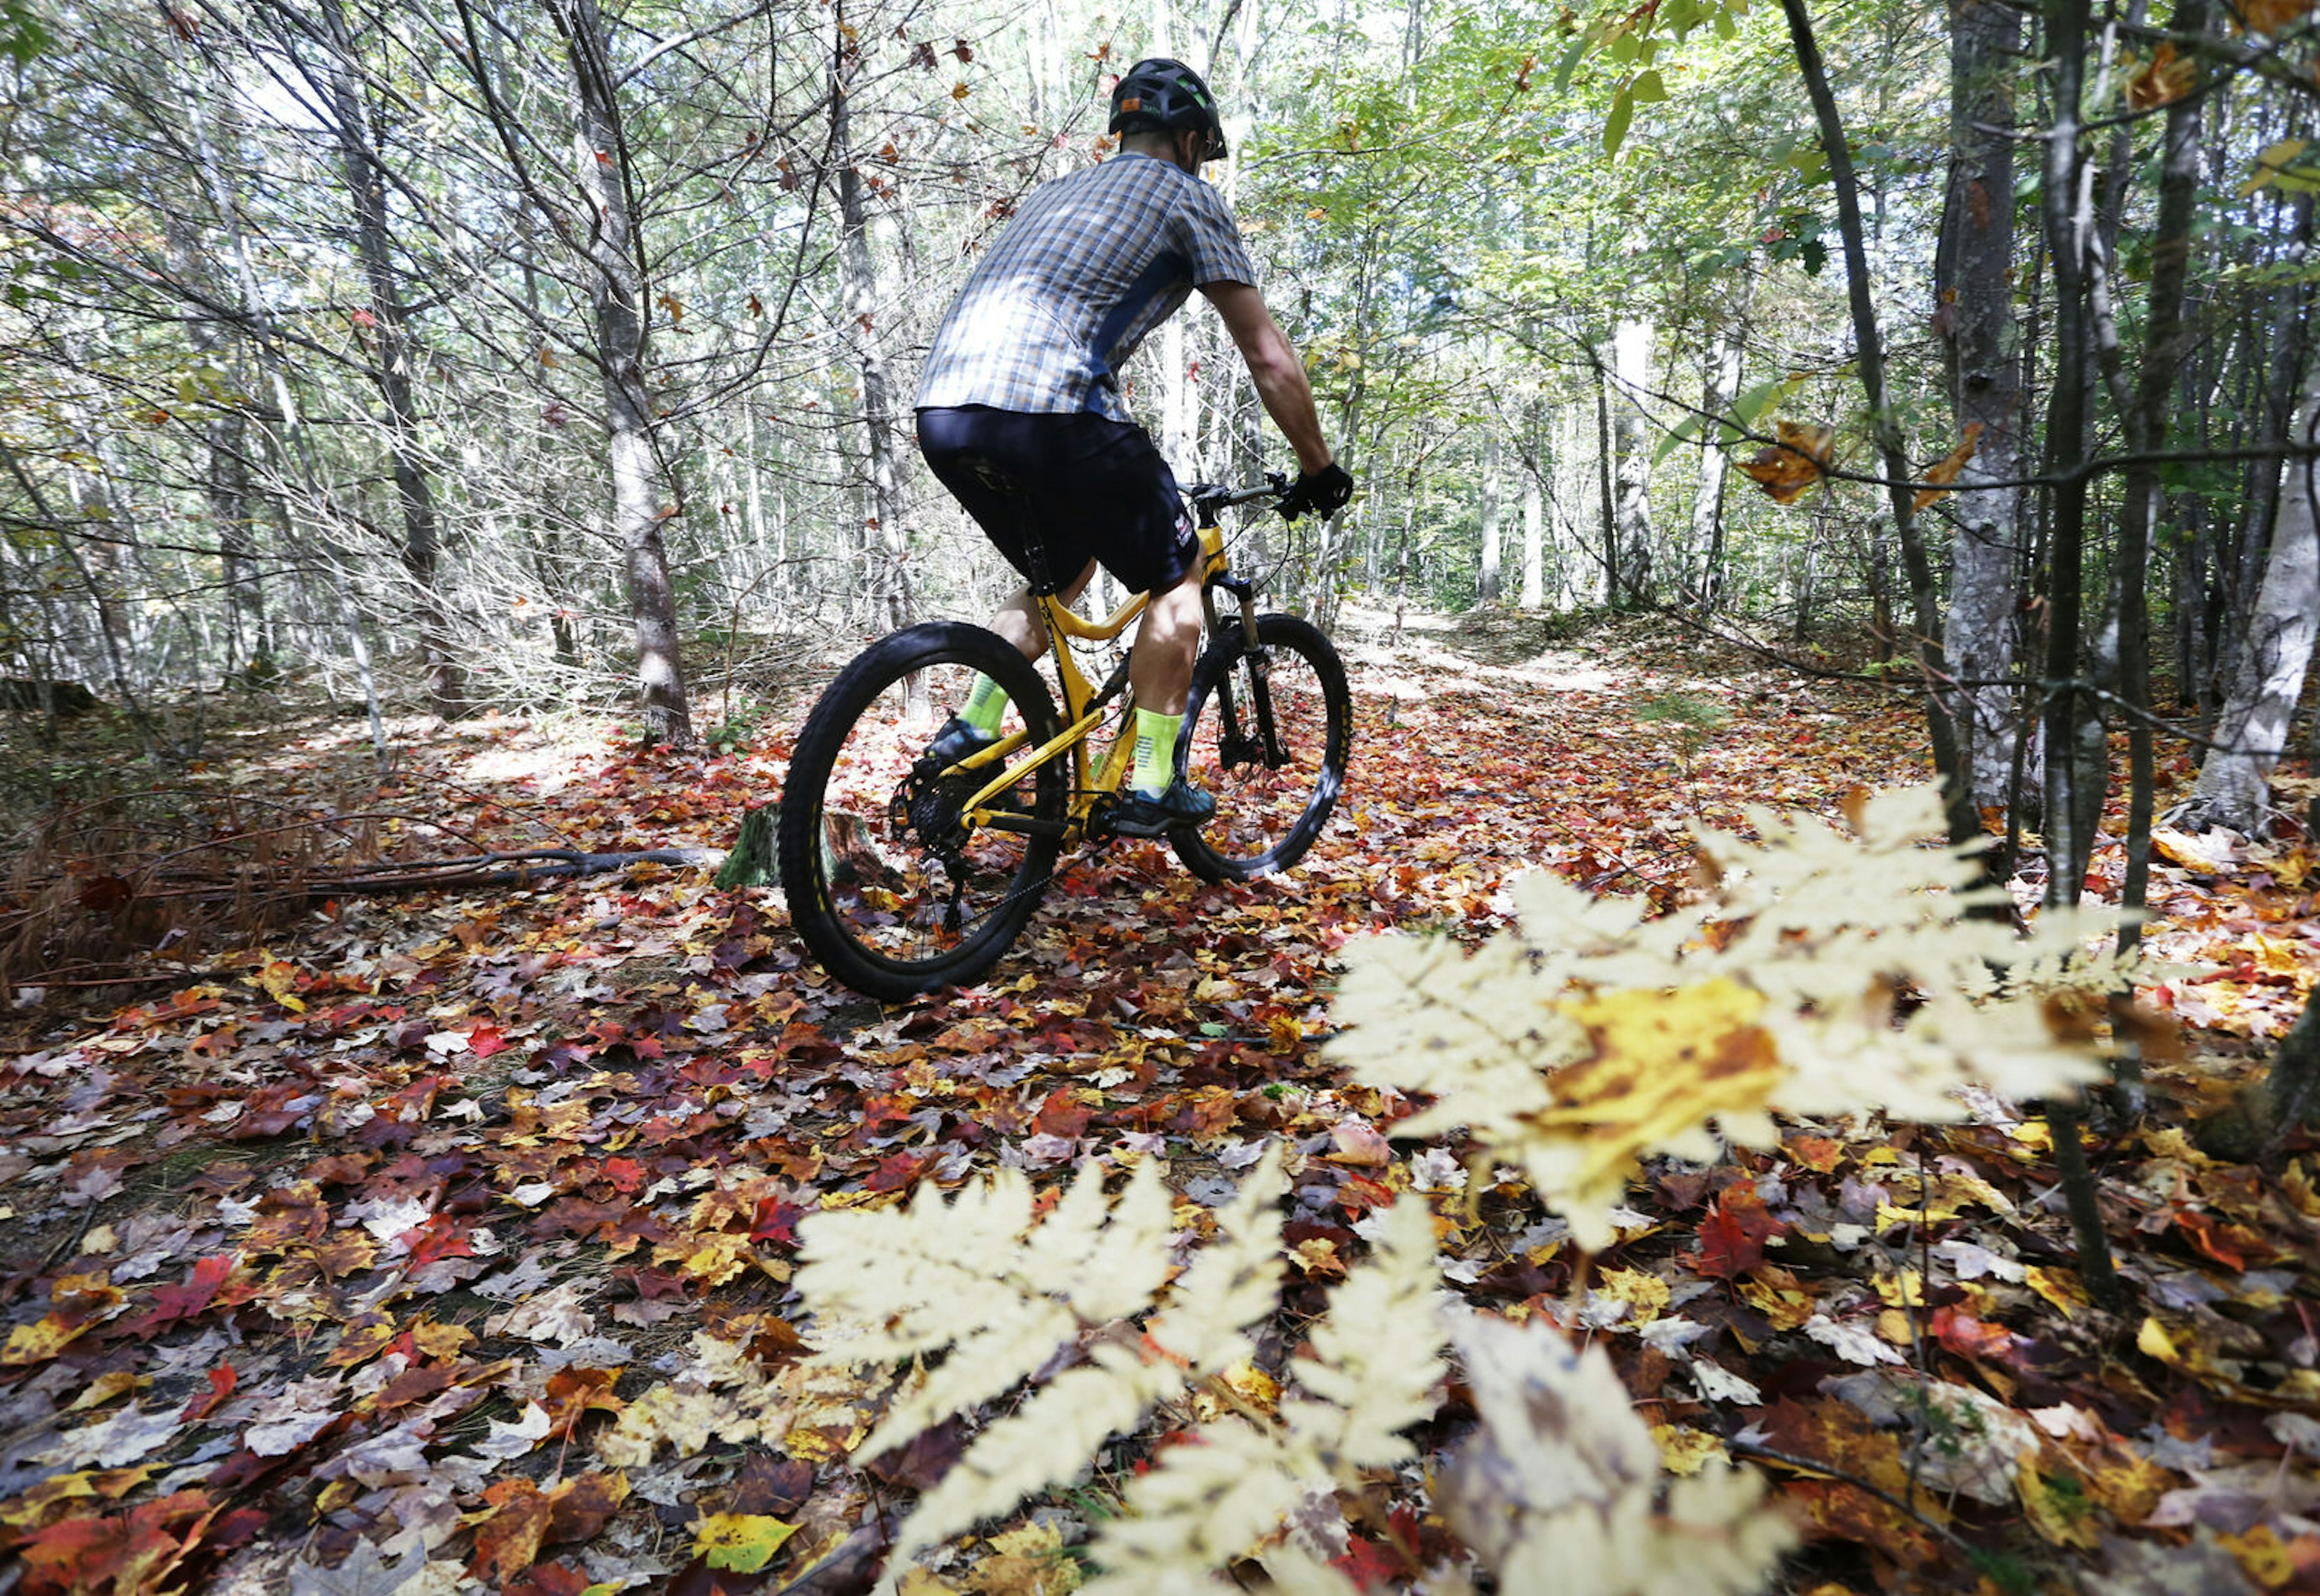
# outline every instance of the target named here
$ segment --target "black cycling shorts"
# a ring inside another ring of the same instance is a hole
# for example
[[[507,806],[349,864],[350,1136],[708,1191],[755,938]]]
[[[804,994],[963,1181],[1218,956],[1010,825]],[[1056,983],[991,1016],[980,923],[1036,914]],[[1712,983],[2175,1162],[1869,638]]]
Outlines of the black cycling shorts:
[[[1032,413],[964,405],[917,411],[920,446],[934,474],[955,495],[1013,567],[1037,584],[1042,576],[1052,587],[1066,586],[1092,558],[1131,592],[1162,591],[1176,585],[1198,558],[1198,539],[1172,472],[1147,434],[1139,426],[1086,413]],[[1036,542],[1044,571],[1037,569],[1028,541]]]

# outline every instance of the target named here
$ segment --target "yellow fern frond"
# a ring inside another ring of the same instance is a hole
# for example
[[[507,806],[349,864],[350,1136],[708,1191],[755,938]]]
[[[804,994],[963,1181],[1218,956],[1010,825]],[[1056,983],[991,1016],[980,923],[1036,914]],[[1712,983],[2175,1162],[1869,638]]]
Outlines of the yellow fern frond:
[[[1188,1576],[1202,1582],[1274,1531],[1305,1490],[1291,1451],[1278,1430],[1259,1428],[1236,1417],[1207,1424],[1185,1443],[1166,1447],[1126,1491],[1123,1516],[1106,1520],[1090,1552],[1105,1574],[1086,1586],[1087,1596],[1146,1596],[1175,1588]]]
[[[986,1429],[956,1465],[923,1498],[898,1532],[891,1564],[894,1565],[983,1519],[1007,1513],[1033,1493],[1076,1479],[1109,1437],[1134,1429],[1155,1399],[1152,1367],[1115,1345],[1095,1347],[1096,1362],[1064,1371],[1040,1389],[1021,1409]]]
[[[1503,1591],[1584,1590],[1595,1596],[1659,1596],[1662,1592],[1733,1596],[1759,1588],[1796,1537],[1788,1520],[1763,1505],[1763,1481],[1754,1471],[1720,1468],[1675,1483],[1662,1501],[1658,1451],[1600,1347],[1580,1353],[1544,1319],[1521,1327],[1478,1314],[1461,1326],[1455,1337],[1484,1426],[1440,1480],[1436,1497],[1452,1528],[1496,1574]]]
[[[1326,1314],[1310,1334],[1310,1353],[1291,1363],[1292,1376],[1309,1397],[1286,1402],[1282,1410],[1293,1437],[1333,1473],[1390,1466],[1413,1455],[1413,1447],[1398,1432],[1431,1416],[1442,1372],[1439,1352],[1445,1339],[1439,1305],[1445,1297],[1436,1260],[1434,1220],[1423,1197],[1406,1192],[1388,1213],[1376,1252],[1332,1292]]]
[[[1191,1374],[1206,1376],[1222,1370],[1249,1353],[1248,1327],[1269,1316],[1276,1306],[1282,1271],[1277,1202],[1282,1187],[1282,1149],[1278,1142],[1270,1144],[1231,1202],[1217,1211],[1215,1238],[1200,1251],[1170,1292],[1169,1308],[1150,1325],[1148,1340]]]
[[[1349,947],[1331,1051],[1361,1080],[1433,1099],[1399,1130],[1428,1136],[1464,1126],[1489,1155],[1516,1165],[1590,1249],[1612,1238],[1611,1214],[1645,1156],[1716,1156],[1719,1140],[1768,1146],[1775,1112],[1830,1117],[1878,1111],[1915,1120],[1954,1120],[1964,1111],[1959,1088],[1978,1083],[2015,1099],[2064,1093],[2102,1073],[2080,1027],[2050,1012],[2045,996],[2118,981],[2125,972],[2115,954],[2084,949],[2093,921],[2064,920],[2028,943],[1967,911],[1989,898],[1968,850],[1926,841],[1940,832],[1941,803],[1932,789],[1908,789],[1860,804],[1851,833],[1814,818],[1752,811],[1762,841],[1701,830],[1700,851],[1718,870],[1715,902],[1648,922],[1637,901],[1596,901],[1554,876],[1528,877],[1513,891],[1519,927],[1466,957],[1446,940],[1388,937]]]

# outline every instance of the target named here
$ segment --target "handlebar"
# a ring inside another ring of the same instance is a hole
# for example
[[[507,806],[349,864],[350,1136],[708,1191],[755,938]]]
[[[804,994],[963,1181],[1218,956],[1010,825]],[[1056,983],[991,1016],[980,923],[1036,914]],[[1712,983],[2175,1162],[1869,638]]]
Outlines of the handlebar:
[[[1281,472],[1267,472],[1263,483],[1237,487],[1210,484],[1197,485],[1188,492],[1199,525],[1211,525],[1224,509],[1263,502],[1276,503],[1286,494],[1291,485],[1290,479]]]

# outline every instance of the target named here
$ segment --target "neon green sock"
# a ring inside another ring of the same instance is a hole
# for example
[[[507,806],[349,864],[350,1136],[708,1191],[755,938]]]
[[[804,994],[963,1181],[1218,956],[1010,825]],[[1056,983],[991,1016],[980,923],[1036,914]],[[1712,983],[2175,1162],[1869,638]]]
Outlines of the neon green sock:
[[[1133,791],[1156,797],[1166,790],[1174,778],[1174,761],[1183,715],[1163,715],[1139,707],[1136,712],[1136,737],[1133,770],[1128,784]]]
[[[1009,702],[1003,691],[992,678],[978,672],[965,704],[959,712],[960,718],[984,733],[997,734],[1001,730],[1005,711]]]

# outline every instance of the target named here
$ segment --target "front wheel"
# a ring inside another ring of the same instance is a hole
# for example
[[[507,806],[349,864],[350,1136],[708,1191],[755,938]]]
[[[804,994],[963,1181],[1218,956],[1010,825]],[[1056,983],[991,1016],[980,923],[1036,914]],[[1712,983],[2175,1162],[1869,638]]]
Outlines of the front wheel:
[[[1254,650],[1236,630],[1205,652],[1193,673],[1178,756],[1183,775],[1214,795],[1217,812],[1205,827],[1170,833],[1173,847],[1190,871],[1209,881],[1245,880],[1292,866],[1310,848],[1334,809],[1348,762],[1351,735],[1350,695],[1344,667],[1327,636],[1302,620],[1277,613],[1259,616]]]
[[[1054,739],[1061,730],[1051,697],[1034,668],[999,636],[970,624],[942,622],[910,627],[881,639],[850,663],[817,703],[796,742],[780,807],[777,857],[793,925],[825,969],[856,992],[890,1002],[977,978],[1001,957],[1038,904],[1053,869],[1067,803],[1063,760],[1053,758],[993,804],[1033,823],[1029,830],[972,825],[961,807],[992,774],[943,776],[922,754],[945,717],[964,703],[977,672],[989,676],[1010,700],[1005,730],[1027,729],[1030,748]]]

